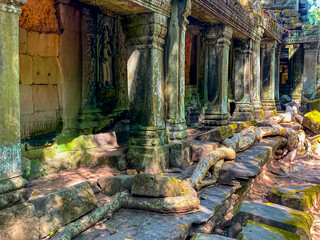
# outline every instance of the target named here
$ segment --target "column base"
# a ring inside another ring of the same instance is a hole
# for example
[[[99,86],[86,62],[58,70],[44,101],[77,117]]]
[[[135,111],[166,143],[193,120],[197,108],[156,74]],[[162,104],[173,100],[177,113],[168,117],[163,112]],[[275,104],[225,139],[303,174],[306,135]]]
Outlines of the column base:
[[[169,167],[169,145],[165,143],[164,130],[141,130],[141,131],[130,132],[129,144],[129,148],[127,158],[130,167],[135,169],[138,171],[142,171],[149,174],[158,174],[162,172]]]
[[[235,111],[232,116],[231,119],[231,121],[250,121],[254,119],[253,108],[251,104],[249,103],[236,103],[236,107]]]
[[[185,122],[181,123],[181,122],[169,119],[167,121],[167,134],[169,138],[168,143],[169,141],[169,164],[170,166],[179,168],[184,169],[190,166],[190,142],[188,139],[187,127]]]
[[[276,107],[275,100],[264,100],[260,101],[262,102],[262,108],[264,111],[264,118],[268,118],[274,116],[276,116],[277,115],[277,111]]]
[[[264,118],[264,111],[262,110],[262,106],[261,101],[253,101],[254,117],[254,119],[258,119],[259,120]]]
[[[28,203],[25,203],[28,199],[31,193],[29,189],[26,188],[28,182],[22,178],[20,174],[13,174],[7,175],[8,174],[0,176],[0,187],[3,191],[0,195],[0,239],[17,240],[25,240],[27,235],[29,239],[38,239],[40,234],[39,231],[39,227],[40,225],[39,220],[36,216],[34,206]]]
[[[228,125],[230,121],[229,116],[228,114],[207,114],[205,115],[205,119],[204,121],[205,125],[210,126],[219,126]]]
[[[277,111],[281,111],[282,110],[280,101],[281,100],[277,99],[275,100],[276,108]]]

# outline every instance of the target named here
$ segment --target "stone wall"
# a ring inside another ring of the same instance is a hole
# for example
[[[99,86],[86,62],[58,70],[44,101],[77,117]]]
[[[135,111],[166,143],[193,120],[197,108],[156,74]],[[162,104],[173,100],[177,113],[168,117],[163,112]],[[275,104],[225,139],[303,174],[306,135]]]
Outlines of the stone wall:
[[[37,134],[49,132],[55,130],[60,123],[59,108],[58,85],[60,73],[60,68],[57,61],[58,53],[58,46],[59,36],[54,33],[41,33],[32,31],[28,31],[24,28],[20,28],[20,51],[19,55],[20,61],[20,98],[21,120],[21,139],[28,139],[33,134]]]

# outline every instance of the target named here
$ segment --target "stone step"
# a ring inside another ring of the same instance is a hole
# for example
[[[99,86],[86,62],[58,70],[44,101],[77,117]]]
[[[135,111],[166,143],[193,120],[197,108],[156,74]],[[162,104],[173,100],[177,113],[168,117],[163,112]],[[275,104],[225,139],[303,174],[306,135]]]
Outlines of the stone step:
[[[239,240],[254,240],[258,239],[269,240],[300,240],[300,236],[294,233],[289,232],[278,228],[273,227],[263,224],[249,220],[248,220],[245,226],[243,227],[241,232],[237,238]]]
[[[250,220],[293,233],[297,234],[303,239],[310,239],[310,231],[314,218],[310,214],[299,211],[283,206],[269,203],[265,204],[258,203],[254,202],[244,201],[232,222],[232,225],[229,231],[228,235],[232,237],[236,237],[240,233],[242,226],[244,226],[247,221]]]
[[[300,186],[296,186],[282,187],[273,189],[268,193],[268,197],[269,201],[275,203],[279,204],[298,210],[302,211],[306,211],[310,209],[312,206],[318,202],[320,195],[320,185],[310,184],[308,185]]]
[[[205,234],[199,233],[197,234],[190,239],[193,240],[230,240],[233,238],[230,238],[223,236],[212,234]]]
[[[282,138],[272,138],[274,139],[269,139],[255,144],[249,149],[243,152],[239,153],[234,161],[226,161],[223,166],[221,170],[219,175],[218,182],[222,184],[232,184],[234,180],[246,180],[254,178],[259,174],[263,166],[267,163],[270,158],[270,156],[274,154],[276,150],[277,150],[286,143],[286,139]]]

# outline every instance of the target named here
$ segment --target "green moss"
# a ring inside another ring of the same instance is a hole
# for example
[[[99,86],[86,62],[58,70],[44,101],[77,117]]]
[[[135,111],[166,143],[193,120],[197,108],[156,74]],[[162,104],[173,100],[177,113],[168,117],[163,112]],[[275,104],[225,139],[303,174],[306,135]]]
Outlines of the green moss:
[[[312,215],[303,212],[299,213],[293,211],[289,214],[296,220],[286,221],[282,222],[284,223],[299,228],[306,230],[310,235],[310,229],[314,220],[314,218]]]
[[[300,240],[300,237],[296,234],[280,229],[267,225],[260,223],[249,220],[248,220],[246,224],[246,227],[249,223],[250,224],[264,228],[270,231],[275,233],[275,235],[272,235],[272,233],[270,233],[270,237],[275,237],[273,238],[277,239],[277,235],[281,235],[284,239],[293,240]],[[244,239],[244,237],[242,234],[242,238],[237,237],[239,238],[236,239]]]

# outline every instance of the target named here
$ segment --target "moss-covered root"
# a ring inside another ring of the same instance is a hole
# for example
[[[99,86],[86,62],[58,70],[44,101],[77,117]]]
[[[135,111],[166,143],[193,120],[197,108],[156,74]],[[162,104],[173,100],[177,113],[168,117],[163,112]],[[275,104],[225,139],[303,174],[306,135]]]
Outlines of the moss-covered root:
[[[196,189],[200,189],[203,185],[202,182],[203,180],[210,168],[214,166],[219,160],[223,159],[228,160],[232,160],[236,158],[236,152],[231,148],[221,147],[223,148],[219,148],[214,151],[208,156],[200,161],[197,165],[192,175],[188,180],[189,181],[191,186]],[[213,184],[213,181],[210,181],[210,184]]]
[[[197,192],[187,183],[189,182],[184,182],[185,186],[185,191],[181,193],[181,196],[176,197],[156,198],[134,197],[132,196],[128,198],[127,208],[136,209],[146,210],[151,211],[163,213],[180,213],[187,212],[199,209],[200,201],[197,196]]]
[[[88,229],[103,219],[107,219],[111,218],[114,213],[121,208],[125,206],[128,202],[128,200],[131,195],[129,192],[120,192],[112,196],[110,200],[94,210],[91,213],[64,227],[54,235],[52,239],[57,240],[70,240],[74,238],[84,231]]]

